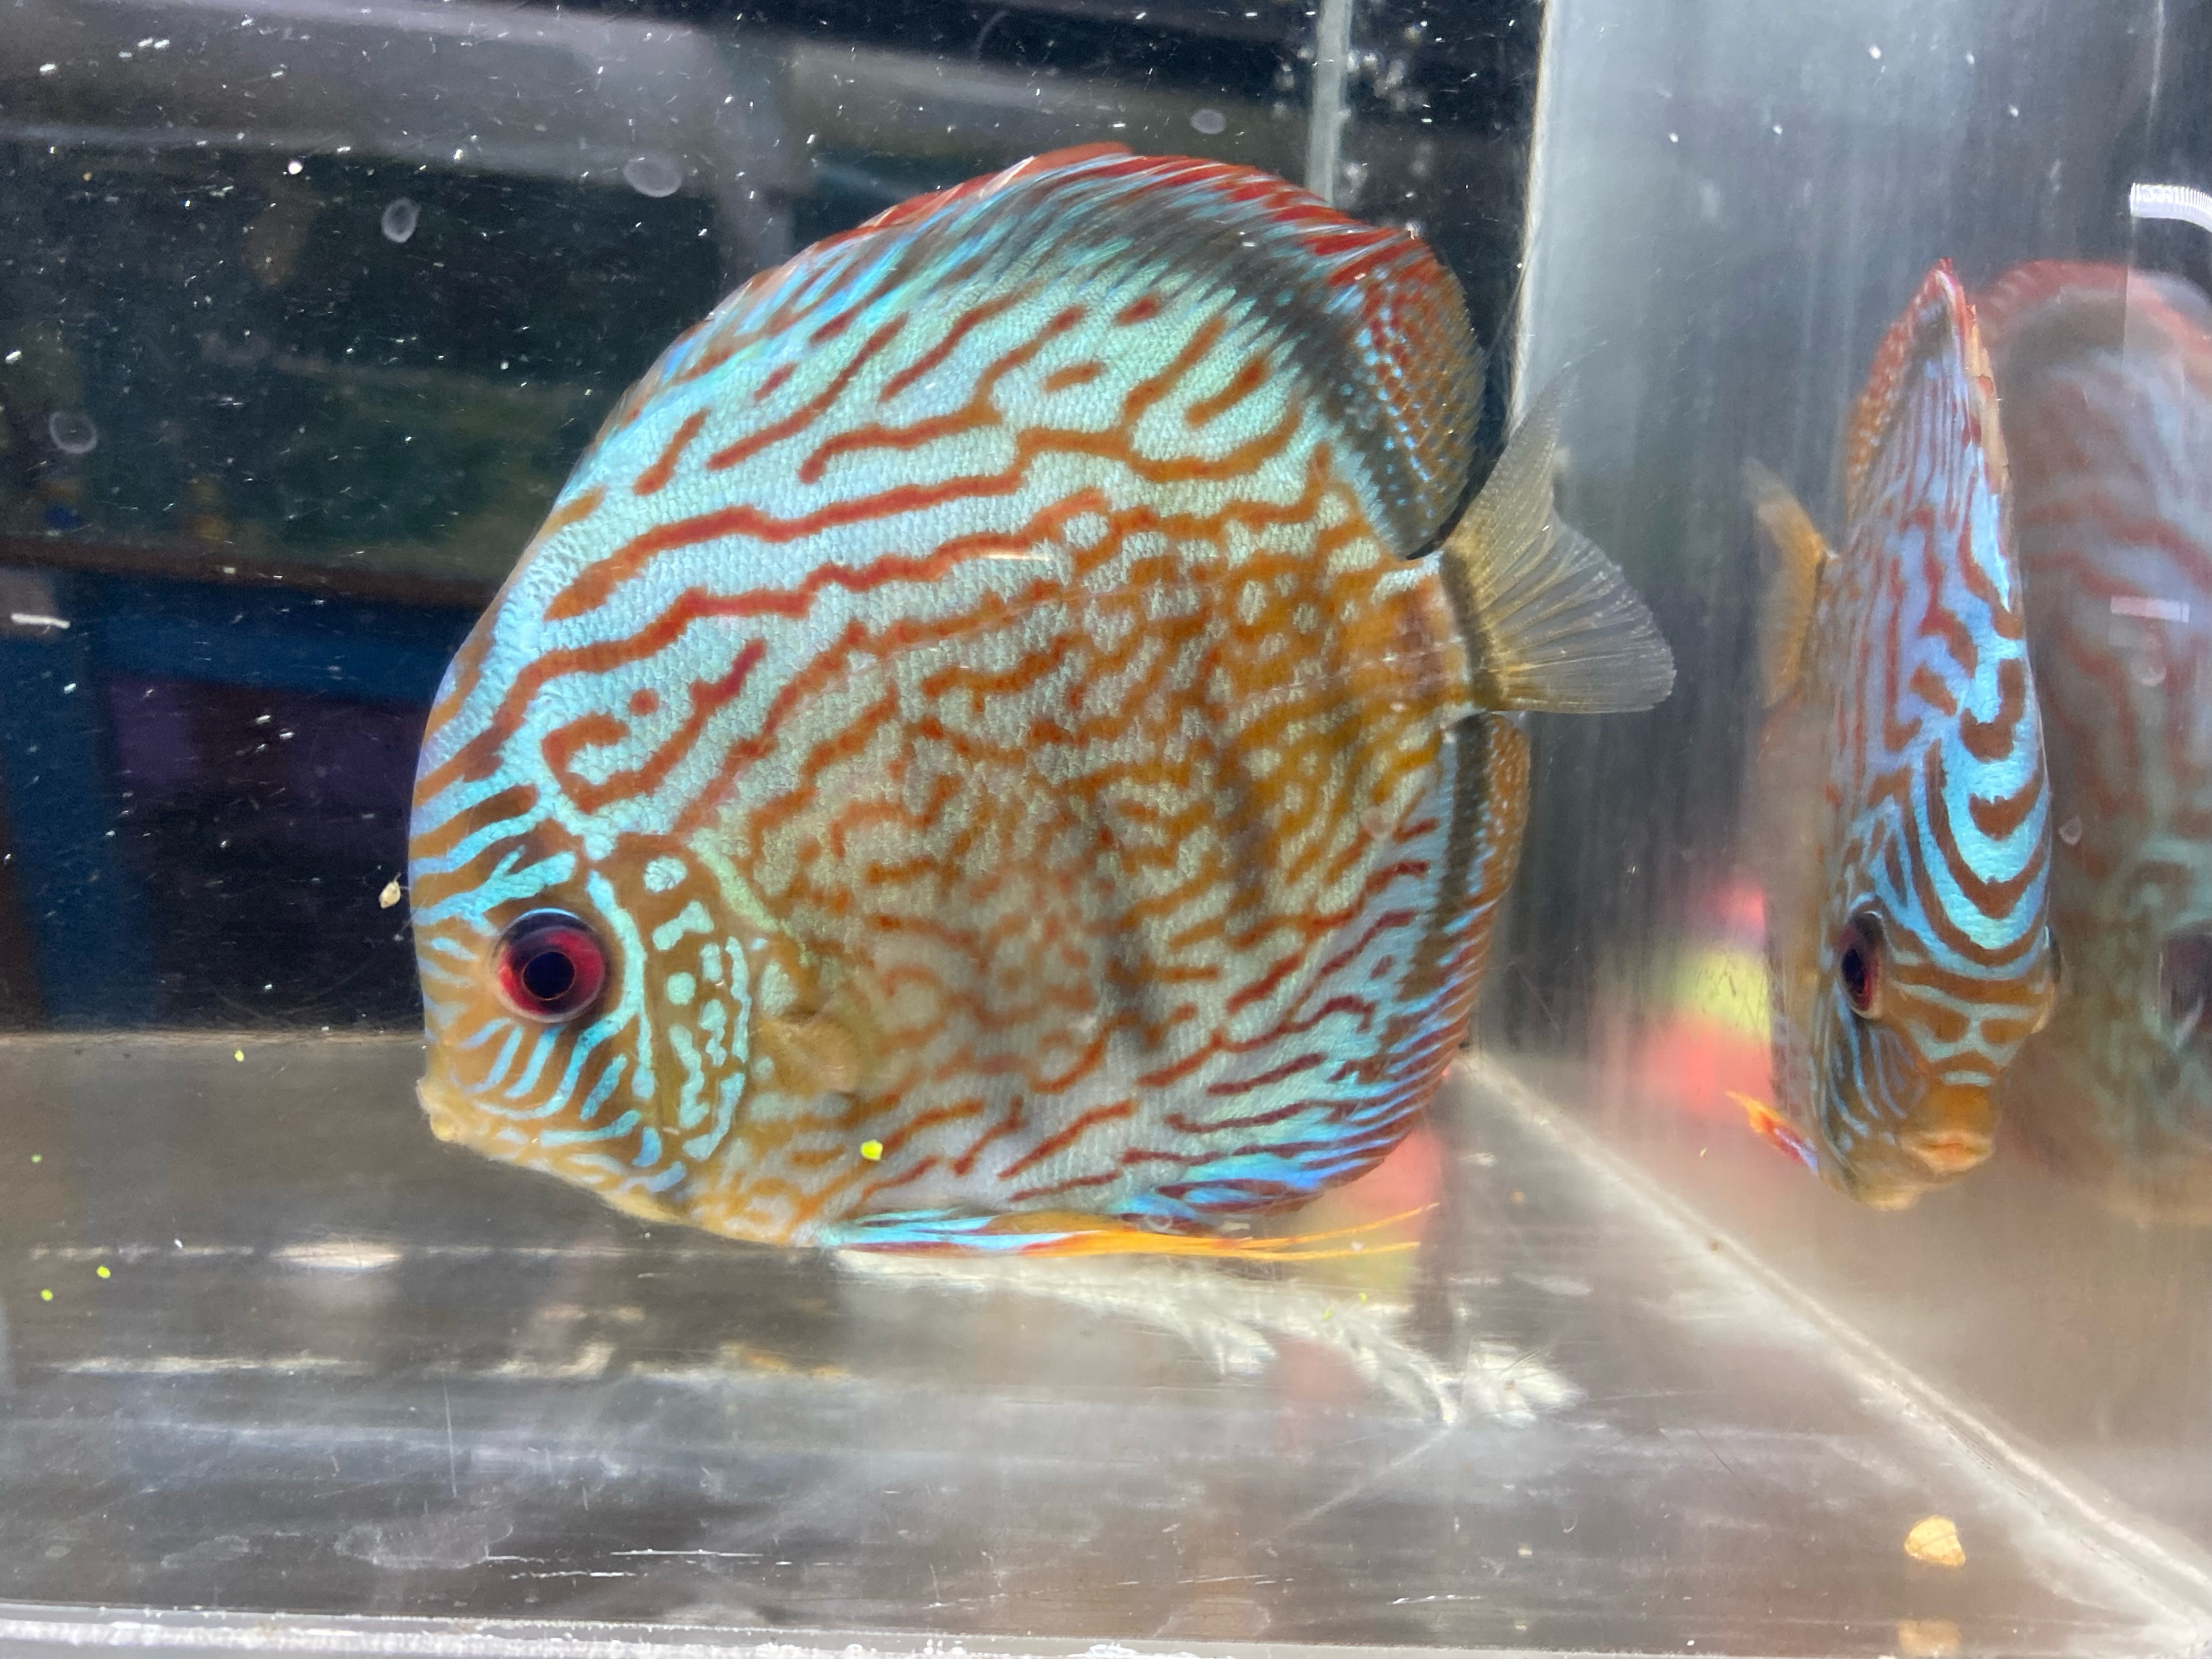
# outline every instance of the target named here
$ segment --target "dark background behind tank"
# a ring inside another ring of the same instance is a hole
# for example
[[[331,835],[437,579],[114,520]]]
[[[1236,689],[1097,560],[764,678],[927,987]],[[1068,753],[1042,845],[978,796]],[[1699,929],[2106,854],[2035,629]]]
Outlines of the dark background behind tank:
[[[419,1018],[404,915],[376,901],[402,865],[412,750],[439,672],[621,388],[745,274],[899,200],[1054,146],[1101,140],[1242,161],[1300,178],[1319,165],[1347,210],[1419,226],[1461,272],[1481,336],[1495,337],[1516,288],[1540,13],[1533,3],[1341,7],[1335,144],[1316,151],[1308,112],[1321,14],[1291,3],[615,6],[599,10],[439,6],[217,8],[192,0],[32,0],[10,7],[0,60],[0,804],[13,828],[0,865],[0,1024],[403,1027]]]

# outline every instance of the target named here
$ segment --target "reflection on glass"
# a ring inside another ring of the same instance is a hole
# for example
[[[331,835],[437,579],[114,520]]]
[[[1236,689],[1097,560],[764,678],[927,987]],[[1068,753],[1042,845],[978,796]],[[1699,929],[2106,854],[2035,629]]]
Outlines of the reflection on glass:
[[[1753,507],[1773,556],[1759,642],[1768,714],[1753,781],[1751,848],[1765,877],[1774,1045],[1772,1136],[1838,1187],[1876,1208],[1898,1208],[1986,1160],[1993,1145],[1992,1085],[2047,1010],[2052,986],[2047,921],[2048,802],[2016,564],[2002,538],[2003,465],[1985,358],[1966,292],[1946,264],[1933,270],[1881,345],[1844,442],[1845,538],[1833,553],[1780,481],[1753,468]]]
[[[2053,916],[2063,956],[2063,988],[2050,1027],[2033,1040],[2005,1089],[2008,1118],[2035,1154],[2139,1218],[2212,1222],[2212,306],[2187,283],[2120,267],[2045,263],[2022,266],[1997,282],[1985,303],[2013,470],[2015,521],[2053,780],[2056,836]]]

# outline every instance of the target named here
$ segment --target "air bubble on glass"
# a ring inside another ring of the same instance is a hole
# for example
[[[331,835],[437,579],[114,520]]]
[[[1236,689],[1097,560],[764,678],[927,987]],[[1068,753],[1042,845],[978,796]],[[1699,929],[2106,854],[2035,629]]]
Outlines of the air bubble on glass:
[[[48,433],[55,447],[65,454],[81,456],[93,453],[99,442],[98,428],[91,416],[80,411],[58,410],[49,416],[47,424]]]
[[[414,234],[419,222],[420,209],[411,199],[402,197],[393,200],[385,209],[380,218],[380,229],[384,238],[395,244],[405,244]]]
[[[662,153],[650,152],[631,158],[622,168],[623,178],[632,188],[648,198],[659,198],[673,195],[681,186],[684,176],[682,167],[674,158]]]
[[[1189,118],[1189,125],[1200,134],[1210,137],[1218,135],[1225,130],[1226,119],[1221,111],[1210,107],[1201,107],[1193,112]]]

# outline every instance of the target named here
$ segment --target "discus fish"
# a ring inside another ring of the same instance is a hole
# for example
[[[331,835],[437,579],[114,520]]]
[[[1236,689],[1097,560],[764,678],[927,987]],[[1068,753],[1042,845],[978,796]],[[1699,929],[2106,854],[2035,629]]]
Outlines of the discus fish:
[[[1881,343],[1844,444],[1846,537],[1832,553],[1788,489],[1753,465],[1749,477],[1756,517],[1776,556],[1761,620],[1760,660],[1769,706],[1753,781],[1753,854],[1766,884],[1773,1103],[1758,1126],[1841,1189],[1876,1207],[1899,1207],[1984,1161],[1993,1145],[1992,1085],[2049,1009],[2054,976],[2046,917],[2048,790],[2017,569],[2005,520],[2006,463],[1986,361],[1966,294],[1945,264],[1936,266]]]
[[[2096,1187],[2116,1208],[2144,1219],[2212,1221],[2212,303],[2180,280],[2110,266],[2039,262],[2001,277],[1981,302],[2013,457],[2019,551],[2027,586],[2029,636],[2048,733],[2056,826],[2051,914],[2063,957],[2063,987],[2051,1025],[2032,1041],[2002,1090],[2007,1121],[2047,1163]]]
[[[1228,1219],[1286,1207],[1372,1167],[1409,1130],[1460,1042],[1526,811],[1528,750],[1507,710],[1644,708],[1667,693],[1673,664],[1647,611],[1602,555],[1553,515],[1555,400],[1540,407],[1439,548],[1467,486],[1481,377],[1457,284],[1416,236],[1350,221],[1283,181],[1245,168],[1099,148],[1054,153],[896,208],[752,279],[670,349],[617,408],[449,672],[428,721],[415,795],[409,866],[429,1050],[419,1097],[439,1135],[592,1189],[623,1211],[761,1242],[913,1249],[1237,1251]]]

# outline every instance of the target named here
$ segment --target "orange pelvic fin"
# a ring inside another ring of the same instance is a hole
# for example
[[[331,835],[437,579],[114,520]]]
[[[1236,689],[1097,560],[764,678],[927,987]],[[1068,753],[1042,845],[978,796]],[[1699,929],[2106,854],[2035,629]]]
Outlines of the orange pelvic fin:
[[[1775,1147],[1818,1172],[1818,1157],[1801,1130],[1768,1103],[1736,1091],[1727,1091],[1728,1096],[1743,1109],[1748,1127]]]

